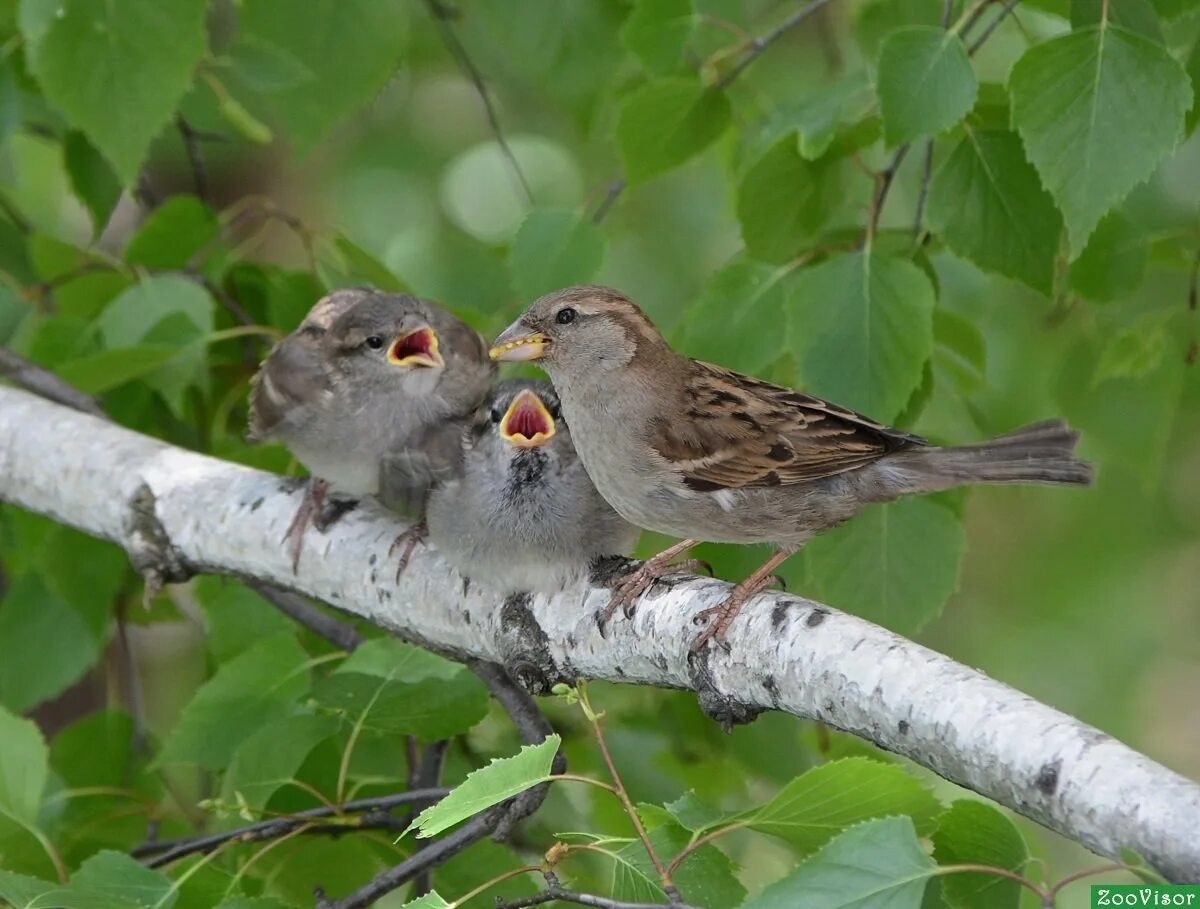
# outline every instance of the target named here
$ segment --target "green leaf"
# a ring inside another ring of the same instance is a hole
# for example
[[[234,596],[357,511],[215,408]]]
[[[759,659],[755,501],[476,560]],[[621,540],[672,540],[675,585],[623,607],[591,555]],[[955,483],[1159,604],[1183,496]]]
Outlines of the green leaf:
[[[214,324],[214,302],[207,292],[193,281],[174,275],[150,276],[123,293],[107,306],[97,323],[102,342],[106,348],[131,347],[140,344],[162,320],[181,313],[194,327],[194,335],[200,337],[212,333]]]
[[[262,809],[276,791],[293,780],[298,770],[316,746],[336,733],[340,725],[334,717],[319,715],[297,715],[279,719],[256,730],[238,748],[223,781],[223,790],[227,801],[246,805],[253,810]]]
[[[229,51],[230,62],[239,76],[249,87],[261,93],[268,94],[299,88],[317,81],[316,73],[286,50],[268,41],[260,40],[253,35],[241,34]]]
[[[451,680],[431,678],[413,682],[403,682],[352,672],[338,672],[320,681],[313,692],[318,705],[345,715],[350,722],[366,731],[387,735],[414,735],[428,742],[466,732],[487,714],[487,692],[474,674],[463,670]]]
[[[71,889],[95,897],[101,897],[115,909],[171,909],[177,897],[170,880],[163,874],[147,867],[126,854],[114,851],[103,851],[86,860],[70,879]]]
[[[309,689],[308,656],[289,632],[262,639],[239,656],[220,667],[215,675],[201,686],[183,711],[179,721],[157,758],[156,764],[193,763],[211,769],[221,769],[227,766],[243,741],[264,725],[287,714],[294,702]]]
[[[731,909],[742,904],[746,894],[736,875],[732,861],[714,846],[708,845],[696,850],[676,870],[672,877],[686,902],[702,905],[709,909]],[[632,840],[611,855],[615,861],[612,884],[612,894],[615,899],[630,902],[655,904],[668,902],[660,883],[659,875],[640,840]],[[657,855],[664,859],[679,853],[690,843],[691,835],[679,825],[669,823],[649,830],[649,839]]]
[[[823,263],[800,272],[793,287],[788,310],[789,345],[798,358],[800,371],[812,392],[885,422],[897,416],[921,380],[923,368],[933,349],[932,316],[935,302],[933,289],[922,270],[909,261],[868,251],[833,256]]]
[[[723,813],[700,800],[692,789],[677,799],[663,806],[665,810],[677,824],[692,833],[702,832],[719,824],[724,818]]]
[[[630,185],[636,185],[682,164],[706,148],[723,133],[729,122],[731,114],[728,100],[721,90],[704,86],[692,79],[670,78],[651,82],[630,94],[621,107],[616,125],[616,139]]]
[[[561,743],[559,735],[550,735],[541,744],[524,746],[514,757],[493,759],[488,765],[469,774],[463,782],[438,803],[423,810],[404,831],[405,835],[415,828],[419,838],[431,837],[484,810],[547,780],[551,773],[552,764]]]
[[[884,626],[900,634],[911,635],[940,613],[951,594],[957,589],[965,541],[960,519],[948,508],[925,498],[908,498],[886,505],[874,505],[841,527],[813,539],[804,550],[816,597],[830,604]]]
[[[620,34],[622,44],[639,59],[646,69],[656,75],[668,74],[680,68],[685,48],[694,27],[695,14],[691,0],[638,0],[633,12],[627,18]]]
[[[1050,195],[1043,189],[1035,169],[1027,162],[1020,141],[1013,132],[993,130],[968,130],[938,173],[930,188],[928,217],[930,226],[950,249],[981,267],[1020,281],[1047,295],[1052,291],[1062,225],[1061,217]]]
[[[901,767],[858,757],[826,763],[807,771],[784,787],[770,802],[739,817],[738,821],[754,830],[783,838],[804,854],[816,851],[841,830],[871,818],[894,815],[908,815],[922,836],[933,830],[935,817],[942,811],[941,805],[927,789]]]
[[[868,92],[872,87],[865,71],[856,71],[835,82],[820,86],[800,100],[784,107],[778,115],[778,120],[789,128],[798,131],[798,150],[806,160],[814,161],[820,158],[828,151],[848,117],[853,118],[862,113],[863,103],[850,104],[853,99],[869,97]]]
[[[744,243],[750,255],[768,262],[785,262],[798,256],[804,246],[829,219],[843,198],[840,161],[832,156],[814,162],[806,160],[801,154],[796,136],[790,132],[780,138],[748,168],[737,189],[737,213]]]
[[[884,41],[880,51],[876,84],[887,144],[893,147],[923,136],[932,136],[947,130],[961,120],[974,104],[978,89],[976,77],[962,42],[957,34],[940,28],[917,26],[896,31]]]
[[[760,374],[778,359],[783,351],[776,327],[785,312],[786,286],[783,279],[791,270],[785,267],[779,268],[746,258],[738,258],[715,274],[695,304],[689,308],[681,347],[692,357],[725,365],[750,374]]]
[[[789,874],[746,903],[743,909],[795,909],[798,905],[810,909],[920,909],[927,881],[937,868],[920,846],[911,820],[905,816],[871,821],[845,831]]]
[[[170,198],[154,210],[128,241],[124,254],[128,263],[156,270],[184,270],[198,253],[208,248],[220,229],[216,216],[199,198],[189,195],[178,195]]]
[[[943,3],[931,3],[926,0],[868,0],[860,9],[856,24],[856,35],[864,56],[872,60],[877,58],[880,46],[886,37],[905,26],[940,26],[943,10]],[[951,16],[952,23],[964,9],[963,0],[954,0]]]
[[[1200,36],[1198,36],[1187,61],[1186,68],[1192,87],[1195,96],[1200,96]],[[1185,133],[1191,136],[1200,120],[1200,101],[1194,97],[1192,105],[1185,119]]]
[[[40,906],[69,906],[69,903],[58,902],[57,896],[70,894],[57,884],[28,876],[0,870],[0,900],[5,900],[17,909],[33,909]]]
[[[1033,47],[1014,65],[1009,78],[1013,123],[1022,136],[1028,156],[1065,216],[1072,256],[1080,255],[1098,222],[1138,184],[1150,177],[1159,163],[1174,149],[1182,134],[1184,115],[1192,102],[1192,90],[1182,65],[1159,44],[1109,22],[1058,37]]]
[[[421,896],[416,899],[405,903],[400,909],[452,909],[451,905],[434,890]]]
[[[1146,233],[1135,225],[1119,210],[1115,210],[1101,220],[1083,252],[1071,265],[1068,274],[1070,286],[1081,295],[1092,300],[1104,302],[1122,298],[1134,292],[1142,283],[1148,255],[1148,239]]]
[[[134,347],[110,349],[81,357],[62,364],[56,371],[62,379],[85,393],[99,395],[139,378],[152,374],[177,357],[179,352],[176,348],[163,345],[141,345]]]
[[[1106,340],[1096,366],[1091,385],[1093,391],[1106,381],[1112,379],[1139,379],[1157,370],[1161,365],[1167,349],[1166,329],[1162,317],[1146,317],[1120,330]]]
[[[103,230],[122,195],[120,182],[110,166],[83,134],[77,131],[70,131],[64,138],[63,145],[64,163],[74,192],[87,208],[92,216],[93,234],[98,234]]]
[[[295,629],[291,620],[265,601],[258,593],[229,577],[206,575],[195,580],[193,590],[204,611],[208,649],[218,662],[225,662],[238,655],[264,637]]]
[[[1106,6],[1109,24],[1123,27],[1159,43],[1163,43],[1163,35],[1155,8],[1150,0],[1109,0],[1105,3],[1094,0],[1071,0],[1070,17],[1072,28],[1076,30],[1101,24]]]
[[[8,818],[23,826],[32,827],[36,824],[42,793],[46,783],[48,764],[48,749],[39,729],[32,721],[16,716],[0,706],[0,815]]]
[[[95,664],[101,653],[100,641],[76,611],[58,596],[49,591],[37,575],[29,574],[12,584],[0,603],[0,638],[7,654],[0,664],[0,702],[14,711],[24,712],[65,690]],[[53,641],[53,647],[46,647],[46,641]]]
[[[599,228],[571,213],[534,211],[526,217],[518,231],[510,255],[510,263],[514,289],[522,300],[531,301],[545,294],[563,287],[590,282],[599,270],[604,254],[604,240]]]
[[[357,673],[376,676],[396,681],[413,682],[429,679],[453,680],[463,672],[463,666],[426,650],[390,637],[383,637],[364,642],[345,660],[341,663],[335,673]]]
[[[933,835],[935,860],[941,865],[978,864],[1001,868],[1020,873],[1029,859],[1028,847],[1018,829],[1008,817],[990,805],[975,800],[957,800],[941,818]],[[952,909],[1019,909],[1022,886],[1015,881],[994,874],[976,873],[954,873],[940,878],[943,898]]]
[[[949,310],[939,308],[934,315],[935,350],[934,362],[951,376],[961,391],[968,392],[977,390],[985,384],[987,363],[986,346],[982,333],[975,323]]]
[[[88,0],[61,0],[50,15],[41,17],[36,34],[25,33],[31,47],[30,64],[49,101],[103,153],[124,185],[133,186],[153,139],[168,122],[191,83],[193,70],[206,49],[205,0],[112,0],[100,5]]]
[[[265,54],[297,61],[310,70],[313,78],[300,80],[289,86],[275,85],[263,99],[284,124],[299,153],[307,153],[340,122],[373,99],[400,63],[406,31],[403,6],[395,0],[311,0],[305,4],[304,15],[297,15],[293,0],[246,0],[240,11],[239,43],[250,41],[260,57]],[[250,78],[261,80],[261,71],[255,71]],[[235,60],[244,53],[235,46]]]

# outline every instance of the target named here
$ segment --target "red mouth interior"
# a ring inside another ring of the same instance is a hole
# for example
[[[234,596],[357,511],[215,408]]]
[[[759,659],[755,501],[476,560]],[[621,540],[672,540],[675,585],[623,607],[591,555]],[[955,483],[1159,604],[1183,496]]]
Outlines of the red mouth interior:
[[[504,431],[511,436],[521,436],[532,441],[538,433],[549,434],[552,427],[544,412],[537,405],[533,400],[525,400],[511,414],[505,424]]]
[[[391,350],[391,358],[395,360],[403,360],[408,357],[415,356],[422,356],[433,359],[434,343],[434,336],[432,330],[428,328],[423,328],[401,337],[395,341]]]

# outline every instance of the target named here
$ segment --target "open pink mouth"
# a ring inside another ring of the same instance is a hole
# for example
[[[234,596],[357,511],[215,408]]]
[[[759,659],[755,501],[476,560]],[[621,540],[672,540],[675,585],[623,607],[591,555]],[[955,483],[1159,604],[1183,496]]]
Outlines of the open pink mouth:
[[[430,367],[443,365],[444,361],[440,354],[437,336],[431,327],[425,326],[397,338],[389,349],[388,356],[389,361],[397,365]]]
[[[500,435],[514,445],[520,447],[537,447],[549,440],[555,433],[554,419],[539,397],[531,391],[527,389],[519,393],[510,405],[500,424]]]

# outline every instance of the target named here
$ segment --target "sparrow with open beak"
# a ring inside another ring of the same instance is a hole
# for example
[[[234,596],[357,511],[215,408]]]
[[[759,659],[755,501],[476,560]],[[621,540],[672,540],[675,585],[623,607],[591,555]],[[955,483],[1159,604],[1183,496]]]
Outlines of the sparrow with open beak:
[[[430,491],[427,514],[430,537],[441,554],[464,576],[504,595],[517,592],[555,593],[586,578],[590,563],[598,556],[630,554],[639,530],[621,519],[594,488],[573,448],[569,429],[560,416],[558,399],[548,381],[510,380],[496,384],[462,435],[463,455],[460,475]]]
[[[291,546],[294,568],[298,565],[304,533],[310,523],[321,524],[325,497],[330,489],[353,496],[375,495],[387,506],[404,509],[420,517],[428,487],[455,470],[461,422],[482,400],[495,374],[483,337],[439,306],[407,295],[355,288],[335,291],[317,302],[299,327],[274,347],[254,378],[250,404],[250,438],[283,442],[311,474],[306,496],[284,538]],[[403,562],[421,535],[421,524],[403,540],[409,544]]]
[[[622,293],[603,287],[574,287],[540,298],[497,339],[489,354],[497,360],[538,360],[552,378],[580,458],[601,495],[630,523],[684,539],[623,579],[605,614],[606,621],[620,605],[630,614],[635,600],[655,578],[667,572],[670,560],[702,541],[773,544],[776,552],[720,605],[696,615],[709,625],[692,643],[695,651],[714,637],[719,643],[744,602],[768,584],[776,567],[813,535],[841,523],[870,504],[977,483],[1088,484],[1092,467],[1073,456],[1078,437],[1061,420],[1039,423],[980,444],[937,448],[918,437],[820,399],[681,355],[672,350],[642,311]]]

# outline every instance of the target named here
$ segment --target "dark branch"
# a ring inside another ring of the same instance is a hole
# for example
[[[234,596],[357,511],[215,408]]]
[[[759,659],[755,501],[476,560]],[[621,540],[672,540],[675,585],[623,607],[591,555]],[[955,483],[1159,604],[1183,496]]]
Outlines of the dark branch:
[[[180,839],[144,843],[130,851],[134,857],[156,856],[146,864],[150,867],[161,867],[188,855],[209,852],[229,841],[250,842],[279,838],[321,819],[356,814],[364,815],[351,824],[334,824],[312,825],[313,832],[338,833],[382,827],[392,829],[400,826],[400,822],[388,814],[392,809],[417,802],[440,799],[448,793],[448,789],[427,789],[410,791],[387,796],[357,800],[338,805],[313,808],[283,817],[270,819],[220,833]]]
[[[539,894],[513,900],[496,900],[496,909],[525,909],[555,901],[567,902],[598,909],[655,909],[669,905],[674,909],[696,909],[684,903],[657,904],[628,902],[586,893],[568,890],[563,888],[554,874],[549,872],[545,875],[547,882],[547,889]]]
[[[424,0],[439,28],[446,46],[463,72],[473,85],[482,102],[489,125],[497,142],[511,169],[519,188],[530,206],[534,204],[533,192],[504,134],[490,94],[482,74],[466,50],[454,29],[451,21],[452,13],[440,0]]]
[[[902,164],[911,147],[911,143],[907,143],[898,147],[889,165],[877,176],[877,184],[869,212],[866,233],[866,245],[870,246],[877,231],[881,214],[897,172]]]
[[[601,201],[592,217],[592,224],[600,225],[610,212],[615,203],[626,187],[628,181],[623,177],[618,177],[609,182],[605,196]]]
[[[33,393],[65,406],[104,419],[108,418],[95,399],[79,391],[48,370],[20,356],[7,348],[0,347],[0,374]]]
[[[201,135],[181,116],[176,116],[176,126],[180,134],[192,174],[195,193],[205,204],[210,204],[208,173],[203,151],[200,145]]]
[[[812,0],[771,31],[752,40],[745,54],[714,86],[718,89],[725,89],[731,84],[778,39],[804,21],[827,4],[830,0]]]
[[[279,610],[303,626],[342,650],[351,652],[364,642],[365,638],[352,626],[329,615],[303,597],[261,581],[251,579],[244,582]]]
[[[968,54],[973,56],[983,45],[990,37],[996,29],[1018,4],[1019,0],[1008,0],[1008,1],[997,16],[989,23],[977,40],[970,45],[968,50]]]

